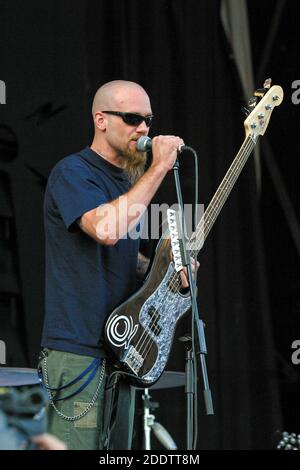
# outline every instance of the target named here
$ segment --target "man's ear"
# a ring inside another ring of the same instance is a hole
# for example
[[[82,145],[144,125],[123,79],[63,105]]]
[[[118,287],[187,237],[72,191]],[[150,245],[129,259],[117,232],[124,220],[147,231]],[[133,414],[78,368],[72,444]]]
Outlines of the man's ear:
[[[94,115],[94,123],[96,127],[100,130],[104,131],[106,128],[106,119],[103,113],[99,111],[96,111]]]

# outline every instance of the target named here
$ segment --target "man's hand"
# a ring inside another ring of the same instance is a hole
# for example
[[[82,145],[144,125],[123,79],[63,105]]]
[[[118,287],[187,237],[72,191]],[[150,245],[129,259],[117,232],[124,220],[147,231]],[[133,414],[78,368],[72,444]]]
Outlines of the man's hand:
[[[158,166],[162,168],[166,172],[172,170],[176,161],[180,147],[184,145],[183,139],[177,136],[172,136],[169,135],[165,136],[157,136],[152,139],[152,153],[153,157],[151,166]]]
[[[33,437],[30,439],[38,446],[36,447],[40,450],[67,450],[67,448],[65,444],[59,439],[53,435],[48,433],[44,433]]]
[[[182,268],[184,269],[180,271],[181,283],[181,288],[183,288],[184,289],[189,287],[187,270],[186,268]],[[196,263],[194,258],[191,258],[191,263],[193,275],[195,273],[195,269],[196,270],[199,268],[200,264],[197,260],[197,266],[196,268]]]

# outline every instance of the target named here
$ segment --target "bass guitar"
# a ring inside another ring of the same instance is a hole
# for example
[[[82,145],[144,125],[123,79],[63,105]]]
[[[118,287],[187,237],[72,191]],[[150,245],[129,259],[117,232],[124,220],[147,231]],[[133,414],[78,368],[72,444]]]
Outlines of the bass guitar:
[[[157,245],[150,271],[141,288],[111,313],[106,322],[105,329],[105,343],[113,352],[117,360],[119,367],[130,374],[132,384],[139,387],[149,387],[157,381],[163,372],[169,356],[176,327],[178,321],[191,307],[191,294],[182,292],[180,275],[175,266],[175,254],[172,250],[171,236],[168,228]],[[281,104],[283,97],[283,89],[279,86],[270,86],[270,79],[264,83],[264,88],[257,90],[249,102],[248,116],[244,122],[245,130],[245,139],[221,183],[188,242],[191,257],[196,258],[198,253],[210,231],[252,151],[260,135],[264,134],[269,123],[271,115],[275,107]]]

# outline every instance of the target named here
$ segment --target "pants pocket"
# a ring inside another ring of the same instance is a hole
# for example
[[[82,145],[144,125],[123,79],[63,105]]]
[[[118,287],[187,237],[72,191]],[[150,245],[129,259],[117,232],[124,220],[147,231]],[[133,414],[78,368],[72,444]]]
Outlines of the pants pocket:
[[[90,411],[84,416],[78,420],[74,421],[74,427],[77,428],[95,428],[97,427],[98,415],[98,405],[94,404]],[[89,403],[85,402],[81,402],[75,401],[74,404],[74,415],[77,415],[84,411],[87,407]]]

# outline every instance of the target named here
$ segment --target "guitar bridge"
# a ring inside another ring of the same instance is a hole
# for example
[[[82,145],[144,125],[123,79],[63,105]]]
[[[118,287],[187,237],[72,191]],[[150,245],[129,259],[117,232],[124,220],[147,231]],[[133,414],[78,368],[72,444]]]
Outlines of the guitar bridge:
[[[123,359],[123,362],[137,375],[142,366],[144,362],[144,359],[135,348],[134,346],[130,346],[129,351],[128,349],[127,353]]]

